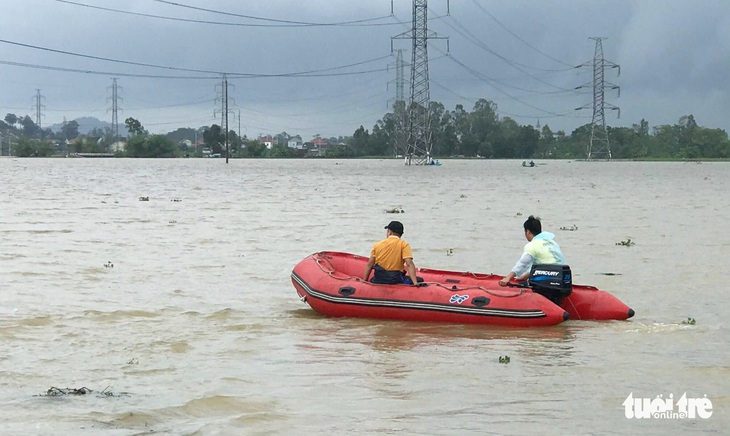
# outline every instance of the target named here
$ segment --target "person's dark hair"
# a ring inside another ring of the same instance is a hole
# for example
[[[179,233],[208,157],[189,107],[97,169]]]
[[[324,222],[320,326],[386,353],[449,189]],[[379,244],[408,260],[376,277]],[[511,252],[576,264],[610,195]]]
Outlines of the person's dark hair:
[[[535,217],[531,215],[524,223],[524,229],[529,231],[535,236],[541,233],[541,222],[539,217]]]

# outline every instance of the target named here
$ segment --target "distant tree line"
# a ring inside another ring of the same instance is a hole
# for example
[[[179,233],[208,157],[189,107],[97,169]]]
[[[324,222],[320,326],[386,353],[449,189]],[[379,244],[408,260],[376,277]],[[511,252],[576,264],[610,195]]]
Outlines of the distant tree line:
[[[431,133],[434,157],[458,156],[508,159],[547,158],[572,159],[586,158],[591,133],[591,123],[581,126],[568,135],[563,131],[553,132],[547,124],[538,129],[530,125],[521,125],[509,117],[498,117],[496,103],[481,98],[475,104],[471,112],[467,112],[462,105],[457,105],[453,111],[447,111],[441,103],[430,102]],[[681,116],[676,124],[655,126],[650,130],[648,122],[644,119],[630,127],[607,127],[612,157],[616,159],[671,159],[730,158],[730,144],[727,133],[723,129],[700,127],[692,115]],[[345,146],[332,150],[335,157],[388,156],[397,151],[397,133],[398,117],[391,111],[375,124],[370,133],[362,127],[358,128]]]
[[[65,153],[114,153],[119,157],[162,158],[186,156],[225,155],[227,138],[229,156],[233,158],[289,158],[306,156],[305,152],[288,147],[290,136],[285,131],[273,136],[275,144],[269,148],[257,139],[251,140],[230,130],[226,136],[221,127],[215,124],[198,128],[180,128],[165,135],[150,135],[138,119],[130,117],[124,122],[128,135],[124,148],[113,146],[119,140],[110,129],[95,129],[86,135],[80,135],[77,121],[64,122],[58,132],[39,128],[29,116],[21,117],[8,113],[0,124],[0,149],[6,155],[11,139],[14,156],[50,156]],[[496,103],[480,98],[469,113],[461,104],[451,112],[438,102],[430,102],[430,128],[434,157],[476,157],[500,159],[581,159],[586,157],[591,131],[591,124],[580,126],[568,134],[561,130],[553,132],[547,124],[539,128],[519,124],[510,117],[498,117]],[[730,159],[730,141],[725,130],[699,126],[691,114],[680,118],[676,124],[650,127],[645,119],[629,127],[607,127],[613,159]],[[395,127],[403,124],[404,113],[388,112],[368,131],[362,125],[349,137],[330,138],[328,147],[322,156],[332,158],[391,157],[404,151],[396,147],[403,134]],[[199,146],[199,139],[203,140],[204,147]]]

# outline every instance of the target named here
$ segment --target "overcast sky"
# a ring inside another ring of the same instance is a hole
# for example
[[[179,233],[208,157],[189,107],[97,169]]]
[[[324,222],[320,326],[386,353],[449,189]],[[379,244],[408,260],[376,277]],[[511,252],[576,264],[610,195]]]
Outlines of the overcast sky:
[[[35,97],[37,88],[43,97],[42,127],[87,115],[111,122],[111,85],[114,77],[119,85],[120,131],[127,116],[138,119],[152,134],[221,122],[219,94],[222,72],[229,76],[229,128],[243,133],[250,137],[283,132],[304,137],[350,135],[362,124],[368,131],[391,108],[395,95],[395,59],[391,50],[391,38],[408,32],[411,26],[412,1],[392,0],[249,0],[3,0],[0,16],[0,114],[30,115],[35,121]],[[593,37],[603,37],[604,58],[621,68],[606,70],[606,80],[621,89],[606,91],[606,101],[621,111],[606,110],[606,120],[610,126],[630,126],[645,118],[651,126],[676,123],[682,115],[693,114],[699,125],[730,130],[730,0],[452,0],[447,12],[447,0],[429,0],[429,30],[441,38],[429,41],[430,97],[452,111],[459,103],[469,111],[480,97],[496,102],[500,117],[511,117],[521,124],[544,125],[568,132],[591,121]],[[392,43],[410,61],[411,41],[397,38]]]

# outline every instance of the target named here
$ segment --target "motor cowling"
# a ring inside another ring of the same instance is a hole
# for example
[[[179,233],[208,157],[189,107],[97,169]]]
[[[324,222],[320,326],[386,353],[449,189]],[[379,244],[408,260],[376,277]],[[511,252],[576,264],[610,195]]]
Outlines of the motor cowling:
[[[547,264],[537,264],[532,266],[529,279],[528,280],[529,286],[535,292],[547,298],[557,305],[561,304],[563,299],[571,294],[572,290],[572,274],[569,265]]]

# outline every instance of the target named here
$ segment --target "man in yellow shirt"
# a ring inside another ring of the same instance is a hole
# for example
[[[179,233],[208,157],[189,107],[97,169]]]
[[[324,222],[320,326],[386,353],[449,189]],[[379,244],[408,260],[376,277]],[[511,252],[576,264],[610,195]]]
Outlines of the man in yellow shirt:
[[[384,228],[387,230],[385,239],[378,242],[373,246],[370,256],[363,275],[363,280],[368,281],[371,272],[374,268],[375,272],[371,282],[381,284],[404,284],[403,270],[404,265],[410,279],[410,284],[417,283],[416,270],[410,246],[407,242],[402,240],[401,237],[404,231],[403,224],[398,221],[392,221]]]

